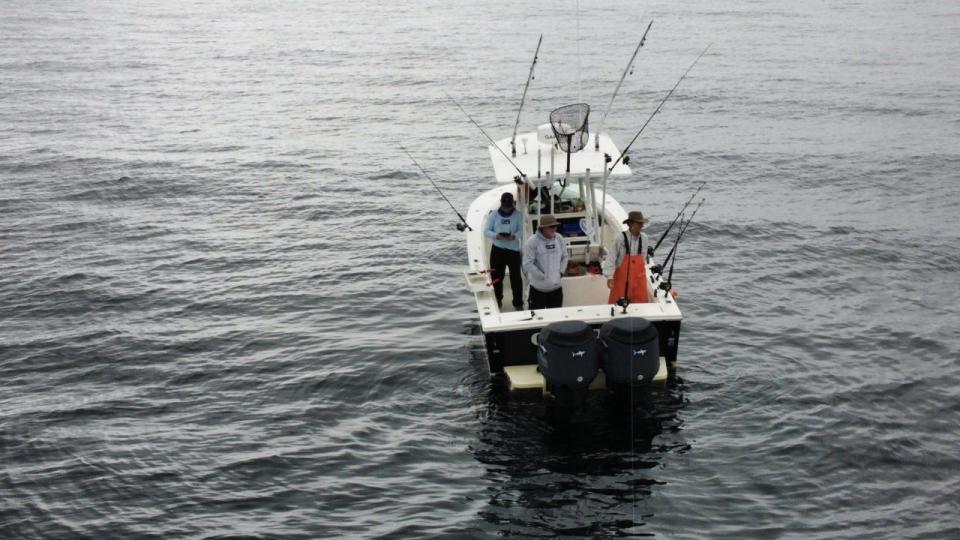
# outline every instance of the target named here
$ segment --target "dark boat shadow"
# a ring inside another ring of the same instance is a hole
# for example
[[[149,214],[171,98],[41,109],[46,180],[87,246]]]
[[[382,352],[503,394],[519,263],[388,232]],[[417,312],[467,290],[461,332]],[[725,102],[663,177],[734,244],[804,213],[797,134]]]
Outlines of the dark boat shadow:
[[[648,536],[644,521],[652,515],[646,500],[666,479],[662,477],[661,460],[664,454],[688,451],[689,445],[682,436],[685,383],[679,379],[626,396],[615,396],[606,391],[592,391],[582,400],[544,399],[539,390],[509,391],[504,380],[488,378],[484,348],[476,347],[470,349],[471,372],[464,381],[474,400],[480,429],[471,450],[476,460],[484,465],[488,496],[485,508],[478,515],[477,532],[505,536]]]

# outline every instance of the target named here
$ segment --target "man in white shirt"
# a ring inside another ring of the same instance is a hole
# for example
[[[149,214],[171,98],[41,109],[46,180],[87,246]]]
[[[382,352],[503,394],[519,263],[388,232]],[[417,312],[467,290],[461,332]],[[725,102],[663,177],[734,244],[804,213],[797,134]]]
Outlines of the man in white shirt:
[[[641,211],[631,211],[624,222],[629,229],[614,237],[613,246],[608,252],[602,266],[603,274],[607,279],[607,285],[610,290],[608,302],[612,304],[625,297],[631,302],[649,302],[646,281],[646,263],[649,246],[649,240],[646,234],[642,232],[643,227],[649,220],[644,217]]]

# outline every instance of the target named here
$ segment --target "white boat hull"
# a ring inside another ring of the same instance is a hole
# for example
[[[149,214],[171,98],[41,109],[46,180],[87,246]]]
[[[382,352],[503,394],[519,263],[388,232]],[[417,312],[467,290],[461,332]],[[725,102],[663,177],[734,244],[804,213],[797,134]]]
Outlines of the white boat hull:
[[[660,350],[667,366],[675,366],[682,314],[673,295],[660,289],[661,277],[648,271],[654,278],[648,285],[651,295],[649,302],[629,304],[626,308],[608,303],[609,290],[603,275],[588,273],[564,276],[562,280],[564,307],[548,309],[515,311],[510,308],[502,309],[498,306],[489,274],[491,242],[483,233],[486,218],[498,209],[501,194],[510,191],[518,201],[525,201],[523,188],[506,176],[510,171],[495,160],[500,185],[480,195],[469,208],[466,219],[470,228],[466,233],[468,268],[465,273],[468,286],[475,298],[481,328],[486,344],[490,374],[504,373],[504,367],[537,364],[536,334],[543,328],[553,323],[565,321],[582,321],[598,330],[605,322],[622,317],[641,317],[656,326],[660,339]],[[566,238],[573,262],[598,262],[616,234],[627,229],[622,223],[628,214],[615,199],[602,191],[596,182],[583,181],[594,190],[588,194],[580,192],[588,202],[585,212],[554,212],[558,219],[569,222],[588,217],[600,223],[598,232]],[[520,208],[526,218],[525,237],[533,233],[533,225],[539,215],[523,204]],[[512,306],[510,274],[504,277],[502,306]],[[491,146],[491,155],[505,161]],[[613,144],[603,135],[605,149]],[[527,281],[524,277],[524,296],[528,294]],[[580,171],[581,178],[590,178],[590,174]],[[497,144],[509,148],[507,139]]]

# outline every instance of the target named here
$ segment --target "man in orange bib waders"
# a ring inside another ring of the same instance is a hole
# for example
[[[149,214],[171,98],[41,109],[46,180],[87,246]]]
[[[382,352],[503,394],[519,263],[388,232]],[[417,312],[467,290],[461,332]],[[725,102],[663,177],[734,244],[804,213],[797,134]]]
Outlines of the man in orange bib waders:
[[[627,298],[630,303],[644,303],[649,302],[649,298],[646,267],[646,258],[649,245],[649,241],[646,234],[642,232],[643,225],[649,221],[639,211],[629,212],[627,219],[623,223],[628,225],[629,229],[621,234],[614,237],[613,246],[608,252],[603,264],[603,273],[607,280],[607,285],[610,291],[607,303],[614,304],[621,298]]]

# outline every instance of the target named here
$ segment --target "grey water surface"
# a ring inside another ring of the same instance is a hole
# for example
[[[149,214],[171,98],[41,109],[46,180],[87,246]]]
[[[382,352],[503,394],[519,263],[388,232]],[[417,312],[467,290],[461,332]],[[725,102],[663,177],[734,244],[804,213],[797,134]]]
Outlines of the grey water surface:
[[[555,2],[124,1],[3,2],[0,31],[0,538],[472,538],[476,537],[841,538],[960,538],[960,219],[960,4],[945,1],[891,2],[580,2]],[[454,215],[397,146],[407,146],[461,212],[493,182],[486,140],[443,94],[454,97],[495,139],[510,136],[537,37],[545,37],[520,128],[529,131],[558,106],[581,101],[592,104],[596,124],[643,29],[652,17],[651,34],[606,123],[622,149],[703,47],[713,45],[630,151],[635,177],[609,186],[625,207],[649,214],[651,235],[661,232],[701,180],[707,201],[680,247],[674,279],[684,315],[678,379],[635,410],[594,398],[577,418],[558,420],[539,399],[508,397],[488,376],[473,301],[464,284],[465,246]]]

